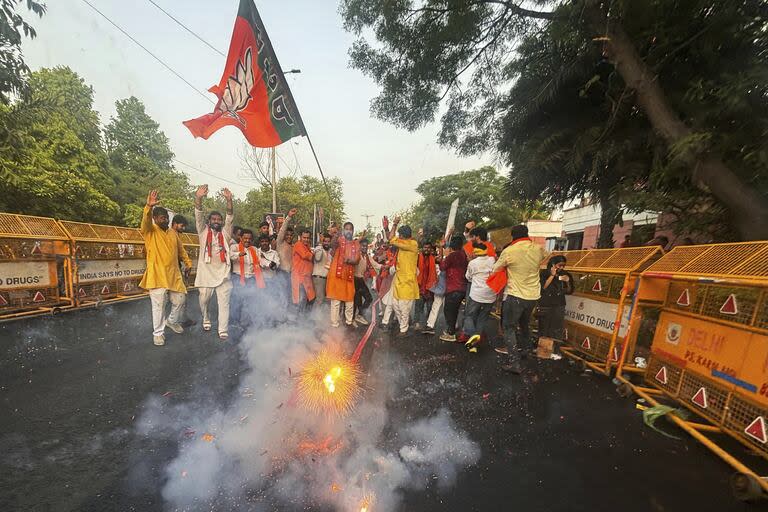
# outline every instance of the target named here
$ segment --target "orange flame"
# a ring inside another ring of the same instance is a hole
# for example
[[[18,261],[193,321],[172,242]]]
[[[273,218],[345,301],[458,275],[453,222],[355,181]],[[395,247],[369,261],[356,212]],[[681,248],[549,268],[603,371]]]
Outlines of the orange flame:
[[[298,446],[298,453],[302,455],[312,454],[319,455],[327,455],[332,454],[339,450],[344,444],[339,440],[334,442],[333,438],[330,436],[316,442],[309,440],[301,441]]]
[[[214,441],[215,437],[214,435],[209,433],[206,433],[202,435],[201,439],[205,441],[210,443]]]

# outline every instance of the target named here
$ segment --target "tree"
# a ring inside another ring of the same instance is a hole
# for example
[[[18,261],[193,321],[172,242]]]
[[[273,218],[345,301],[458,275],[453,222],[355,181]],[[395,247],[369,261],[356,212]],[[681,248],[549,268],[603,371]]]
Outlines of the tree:
[[[702,0],[652,0],[648,2],[581,0],[566,3],[548,2],[554,10],[540,11],[521,7],[515,2],[500,0],[428,0],[419,4],[344,0],[341,7],[347,29],[359,34],[372,32],[379,43],[376,48],[360,37],[351,50],[352,65],[372,76],[382,89],[372,103],[373,114],[412,130],[434,119],[443,99],[449,97],[439,141],[469,154],[493,148],[500,142],[500,123],[513,109],[524,110],[526,105],[507,101],[507,93],[517,76],[509,67],[516,45],[557,23],[580,44],[571,46],[580,58],[597,48],[626,93],[622,98],[632,111],[642,113],[670,164],[656,167],[665,174],[685,172],[688,182],[723,205],[743,238],[768,238],[768,198],[759,186],[765,176],[746,163],[766,159],[765,143],[735,142],[729,147],[743,146],[744,152],[726,152],[718,143],[730,138],[733,119],[724,109],[686,110],[681,99],[718,98],[723,109],[757,105],[762,113],[766,100],[766,39],[763,35],[768,16],[761,0],[722,2]],[[547,80],[536,95],[537,101],[555,93],[572,70],[572,66],[548,69]],[[670,66],[671,61],[682,60],[691,57],[685,66]],[[764,118],[749,124],[764,127]],[[544,43],[556,46],[563,41],[549,40]],[[700,67],[692,65],[706,60],[710,65]],[[723,51],[734,60],[723,59]],[[470,78],[461,78],[469,70]]]
[[[300,178],[286,177],[280,178],[277,188],[278,202],[278,210],[284,213],[293,208],[298,208],[298,214],[294,221],[297,226],[311,227],[313,219],[314,204],[324,209],[324,217],[327,222],[331,220],[338,222],[344,220],[343,204],[343,184],[339,178],[333,178],[327,181],[334,199],[331,205],[322,180],[307,175]],[[255,228],[263,221],[264,215],[272,211],[272,192],[270,184],[262,184],[259,188],[249,191],[243,204],[239,206],[238,221],[239,225]]]
[[[97,113],[92,110],[93,92],[70,68],[61,67],[52,69],[44,69],[30,74],[28,94],[21,100],[0,110],[6,128],[0,146],[0,174],[11,176],[0,200],[0,210],[59,217],[71,220],[111,223],[118,219],[119,207],[103,192],[114,186],[106,170],[106,157],[101,149]]]
[[[116,115],[111,118],[104,131],[106,149],[115,186],[110,195],[123,208],[122,221],[127,225],[135,225],[139,222],[147,190],[156,189],[162,192],[163,205],[177,213],[181,213],[187,216],[192,215],[192,188],[186,175],[174,170],[172,163],[174,154],[170,148],[168,138],[159,128],[159,124],[148,115],[142,102],[134,97],[116,101]]]
[[[36,30],[19,14],[14,10],[21,0],[0,0],[0,104],[8,104],[12,96],[21,94],[26,86],[25,79],[30,70],[24,61],[21,49],[22,34],[30,38],[36,37]],[[28,9],[41,18],[45,12],[45,4],[31,0],[27,0],[26,4]]]
[[[459,206],[456,219],[456,226],[458,230],[467,222],[472,220],[487,228],[507,227],[532,219],[547,219],[550,213],[535,202],[511,201],[505,192],[505,180],[493,167],[488,166],[478,169],[465,171],[455,174],[427,179],[415,189],[423,197],[406,212],[402,212],[404,221],[410,224],[413,229],[423,228],[428,239],[443,236],[448,220],[451,204],[455,199],[459,199]]]

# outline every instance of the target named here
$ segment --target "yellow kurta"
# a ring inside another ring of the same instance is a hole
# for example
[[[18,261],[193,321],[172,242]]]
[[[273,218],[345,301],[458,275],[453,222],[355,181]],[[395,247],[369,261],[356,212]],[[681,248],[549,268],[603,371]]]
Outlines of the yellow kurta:
[[[178,260],[182,259],[187,267],[191,268],[192,264],[176,231],[170,228],[163,230],[153,223],[151,209],[145,206],[140,229],[145,242],[147,265],[145,273],[139,286],[145,289],[165,288],[172,291],[186,293],[186,288],[183,282]]]
[[[397,254],[396,269],[393,286],[393,294],[395,299],[402,300],[415,300],[420,298],[417,276],[418,256],[419,252],[417,240],[411,239],[405,239],[393,238],[389,243],[399,249]]]

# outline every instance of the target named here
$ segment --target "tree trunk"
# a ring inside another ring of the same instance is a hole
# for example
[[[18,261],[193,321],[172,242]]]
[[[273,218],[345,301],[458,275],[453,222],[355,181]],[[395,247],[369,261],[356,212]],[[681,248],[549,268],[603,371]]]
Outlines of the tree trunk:
[[[614,248],[613,232],[614,228],[618,221],[619,217],[619,209],[610,198],[610,194],[601,193],[599,199],[601,208],[600,227],[596,248],[601,249]]]
[[[636,92],[638,105],[642,108],[654,129],[671,145],[692,134],[691,130],[671,108],[657,78],[639,56],[632,42],[617,18],[610,18],[608,25],[608,34],[604,34],[606,23],[605,15],[597,7],[590,7],[585,13],[595,31],[608,37],[606,48],[609,57],[627,85]],[[742,239],[768,239],[768,201],[742,180],[716,155],[711,154],[691,155],[690,161],[692,182],[699,188],[714,195],[730,211],[733,223]]]

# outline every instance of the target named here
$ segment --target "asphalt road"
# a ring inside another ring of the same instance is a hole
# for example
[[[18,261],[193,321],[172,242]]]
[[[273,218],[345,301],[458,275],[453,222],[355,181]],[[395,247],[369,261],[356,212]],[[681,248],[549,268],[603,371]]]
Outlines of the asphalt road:
[[[682,433],[680,440],[667,438],[645,426],[633,399],[619,398],[608,378],[582,374],[566,361],[527,359],[522,377],[507,376],[498,370],[498,356],[487,348],[472,356],[459,346],[416,335],[399,340],[377,329],[361,359],[370,384],[386,378],[395,360],[404,379],[386,404],[389,417],[383,445],[396,426],[447,408],[455,422],[480,448],[480,461],[459,471],[456,483],[444,490],[429,484],[425,490],[403,492],[398,511],[604,511],[732,511],[759,510],[733,500],[727,483],[732,470]],[[237,332],[226,344],[194,327],[182,336],[168,335],[168,344],[160,349],[151,345],[148,299],[90,310],[0,323],[0,511],[158,511],[175,509],[162,498],[166,465],[178,455],[183,438],[149,439],[136,426],[151,400],[225,407],[237,397],[241,379],[251,370],[238,347]],[[279,500],[271,502],[270,510],[332,510],[300,501],[281,505]],[[207,504],[205,510],[232,510],[225,498]],[[194,319],[199,313],[192,299],[188,310]],[[260,510],[257,505],[239,504],[242,510]],[[674,426],[661,421],[662,428],[675,433]],[[347,334],[352,344],[360,332]]]

